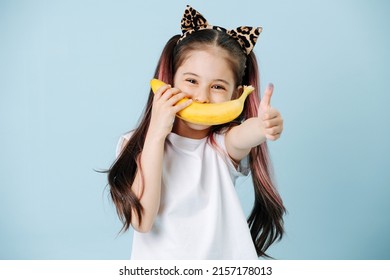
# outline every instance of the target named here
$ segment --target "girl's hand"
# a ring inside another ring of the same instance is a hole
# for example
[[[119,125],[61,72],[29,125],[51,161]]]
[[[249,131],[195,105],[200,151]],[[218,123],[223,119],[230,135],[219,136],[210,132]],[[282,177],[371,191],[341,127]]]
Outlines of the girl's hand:
[[[227,151],[230,157],[237,162],[238,162],[250,153],[252,148],[261,144],[267,139],[274,141],[280,137],[283,129],[283,120],[279,112],[275,109],[271,107],[270,102],[273,90],[273,86],[271,83],[265,91],[263,98],[261,100],[258,110],[258,116],[246,119],[244,122],[239,125],[235,126],[228,131],[225,137],[225,142]]]
[[[268,139],[273,141],[279,139],[283,129],[283,120],[279,111],[271,107],[270,102],[274,87],[273,84],[269,84],[266,89],[263,97],[261,100],[258,112],[258,118],[262,119],[264,129],[265,137]]]
[[[155,93],[152,108],[152,112],[149,130],[155,136],[165,138],[172,131],[173,125],[175,119],[176,113],[180,111],[191,104],[192,100],[190,99],[186,102],[179,104],[175,104],[187,95],[179,90],[181,89],[173,88],[169,85],[164,85]]]

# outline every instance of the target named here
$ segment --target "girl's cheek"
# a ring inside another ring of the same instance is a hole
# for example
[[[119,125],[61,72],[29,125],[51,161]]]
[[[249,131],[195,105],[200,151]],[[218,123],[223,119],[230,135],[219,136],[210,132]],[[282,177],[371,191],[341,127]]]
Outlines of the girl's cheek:
[[[231,96],[225,95],[215,95],[211,97],[211,103],[219,103],[229,101],[231,100]]]

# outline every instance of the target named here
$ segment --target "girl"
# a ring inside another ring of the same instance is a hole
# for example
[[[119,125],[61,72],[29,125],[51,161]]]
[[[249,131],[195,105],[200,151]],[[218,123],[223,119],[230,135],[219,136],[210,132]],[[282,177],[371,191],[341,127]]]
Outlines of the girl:
[[[279,112],[270,106],[270,98],[274,87],[268,87],[263,99],[259,102],[257,61],[252,49],[262,28],[241,27],[234,30],[209,25],[202,15],[188,5],[182,20],[182,35],[173,36],[167,43],[162,53],[155,72],[155,77],[167,83],[154,94],[150,92],[144,115],[136,129],[122,137],[118,143],[117,158],[109,170],[108,178],[111,196],[123,225],[122,230],[126,230],[131,226],[135,229],[132,250],[132,259],[256,259],[260,256],[267,256],[266,250],[276,240],[282,238],[284,206],[281,199],[271,180],[269,160],[266,139],[275,140],[279,138],[283,128],[283,121]],[[256,92],[249,95],[240,117],[231,123],[215,126],[192,124],[176,117],[176,113],[188,106],[193,102],[216,103],[238,98],[242,91],[242,84],[255,86]],[[251,171],[255,194],[254,207],[247,221],[244,215],[234,187],[237,176],[249,175]],[[186,103],[177,104],[184,96],[190,98]]]

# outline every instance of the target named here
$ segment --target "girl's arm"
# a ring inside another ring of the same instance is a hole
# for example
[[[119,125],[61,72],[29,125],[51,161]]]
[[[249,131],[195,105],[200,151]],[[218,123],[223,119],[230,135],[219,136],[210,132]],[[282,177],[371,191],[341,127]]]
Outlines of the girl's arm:
[[[141,168],[138,168],[132,187],[132,189],[139,199],[143,208],[141,224],[134,210],[132,217],[132,225],[135,230],[142,232],[148,232],[152,227],[160,206],[161,188],[162,166],[164,150],[164,145],[167,135],[171,132],[176,113],[189,105],[191,100],[181,104],[175,105],[179,100],[183,99],[186,95],[177,89],[173,89],[168,85],[159,88],[154,97],[152,112],[150,123],[141,154],[140,162]]]
[[[227,151],[230,157],[237,162],[247,156],[252,148],[261,144],[267,139],[272,140],[278,140],[283,129],[283,120],[279,112],[270,106],[270,101],[273,90],[273,86],[271,83],[267,88],[260,103],[258,116],[246,120],[241,124],[230,129],[225,136],[225,143]]]
[[[134,210],[132,210],[132,220],[131,222],[134,229],[140,232],[148,232],[151,228],[158,211],[160,203],[161,189],[161,180],[162,164],[164,145],[165,139],[154,138],[149,131],[148,131],[141,155],[140,162],[141,168],[138,168],[136,174],[132,187],[133,191],[140,201],[141,205],[143,206],[142,219],[141,224]]]

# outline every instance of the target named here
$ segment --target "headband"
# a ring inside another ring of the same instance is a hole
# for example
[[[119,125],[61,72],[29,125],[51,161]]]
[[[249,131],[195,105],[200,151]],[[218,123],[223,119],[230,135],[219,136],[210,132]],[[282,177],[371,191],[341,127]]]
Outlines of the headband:
[[[192,6],[187,5],[182,18],[181,22],[181,26],[182,34],[178,42],[178,43],[186,37],[196,31],[206,29],[212,29],[224,32],[236,40],[240,45],[246,55],[250,53],[255,45],[258,38],[262,30],[262,27],[256,27],[242,26],[232,30],[228,30],[222,27],[209,25],[206,19],[197,11],[191,7]]]

